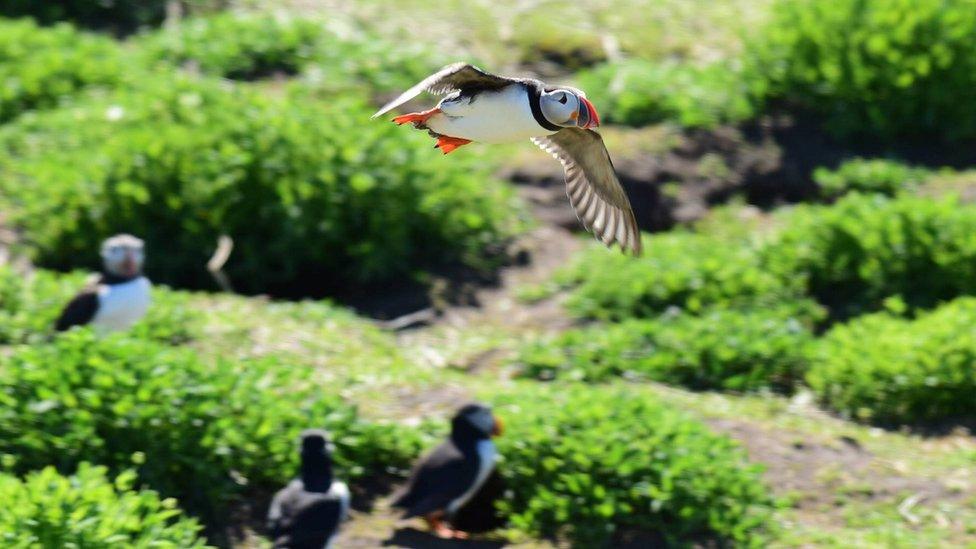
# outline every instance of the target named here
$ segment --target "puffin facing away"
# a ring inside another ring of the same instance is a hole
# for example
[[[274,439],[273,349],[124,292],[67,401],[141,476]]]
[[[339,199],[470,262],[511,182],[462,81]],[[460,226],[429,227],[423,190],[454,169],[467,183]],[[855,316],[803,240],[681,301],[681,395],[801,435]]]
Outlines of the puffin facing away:
[[[618,179],[601,136],[589,128],[599,126],[599,117],[595,108],[582,91],[568,87],[550,87],[537,80],[505,77],[489,74],[467,63],[454,63],[431,75],[381,108],[372,118],[378,117],[412,99],[424,91],[439,95],[449,94],[434,109],[398,116],[392,120],[399,125],[409,122],[419,129],[425,129],[438,140],[436,146],[446,154],[470,142],[499,143],[529,139],[559,160],[565,171],[568,196],[577,215],[585,227],[607,246],[617,243],[622,249],[638,256],[641,252],[640,234],[629,200]]]
[[[329,549],[341,523],[348,515],[350,496],[347,485],[333,479],[331,457],[326,431],[311,429],[303,432],[301,438],[301,462],[300,477],[293,480],[284,488],[275,494],[268,512],[268,529],[273,540],[275,548],[304,549]]]
[[[142,240],[127,234],[120,234],[105,240],[101,248],[103,270],[100,276],[79,293],[65,306],[55,324],[56,331],[64,331],[74,326],[90,324],[101,333],[128,329],[145,315],[150,303],[151,283],[142,273],[144,258],[144,244]]]
[[[442,443],[415,465],[407,485],[396,495],[392,505],[405,510],[403,518],[422,516],[436,535],[443,538],[465,538],[467,534],[453,530],[443,522],[451,522],[455,515],[480,489],[494,469],[497,454],[491,437],[502,434],[502,425],[489,408],[479,404],[470,404],[461,408],[452,419],[450,436]]]

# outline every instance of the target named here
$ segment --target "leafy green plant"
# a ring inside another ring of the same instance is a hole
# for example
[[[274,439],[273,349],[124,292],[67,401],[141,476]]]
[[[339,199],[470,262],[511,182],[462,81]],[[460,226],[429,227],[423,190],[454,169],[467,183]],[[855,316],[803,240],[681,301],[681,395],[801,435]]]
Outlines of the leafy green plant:
[[[41,2],[30,0],[5,0],[0,6],[0,15],[16,17],[30,16],[42,24],[50,24],[61,21],[68,21],[83,27],[108,31],[121,35],[133,32],[143,27],[160,25],[165,19],[167,14],[167,6],[172,0],[45,0]],[[200,12],[212,11],[227,4],[227,0],[178,0],[183,11]]]
[[[801,301],[794,304],[779,304],[775,307],[738,310],[711,310],[696,316],[685,314],[667,315],[655,320],[633,319],[616,324],[571,330],[554,339],[534,342],[523,349],[518,359],[525,375],[546,379],[561,377],[590,381],[602,381],[612,377],[643,378],[683,385],[696,389],[754,390],[768,388],[789,392],[806,371],[813,341],[812,324],[824,315],[815,303]]]
[[[726,437],[715,435],[700,423],[629,389],[568,385],[557,392],[540,385],[527,385],[492,398],[496,411],[501,418],[510,417],[505,434],[495,440],[503,459],[500,468],[510,492],[502,504],[513,528],[536,535],[566,538],[576,547],[604,547],[629,534],[640,532],[656,535],[674,543],[716,538],[740,545],[757,544],[770,502],[756,467],[748,465],[741,450]]]
[[[910,308],[929,307],[947,299],[976,292],[976,206],[959,204],[955,199],[934,200],[910,196],[892,197],[848,195],[832,206],[803,206],[790,213],[785,229],[761,251],[763,270],[797,281],[804,285],[808,294],[830,307],[833,316],[843,318],[863,312],[878,310],[885,298],[899,295]]]
[[[827,406],[858,419],[889,423],[907,423],[951,419],[973,419],[976,415],[976,340],[973,336],[976,323],[976,299],[966,296],[929,312],[923,313],[913,320],[882,313],[859,317],[828,332],[807,376],[808,383]]]
[[[606,319],[623,319],[631,317],[654,317],[672,307],[698,313],[709,307],[736,307],[758,302],[769,302],[797,294],[788,279],[777,277],[759,267],[755,245],[738,239],[727,239],[701,233],[675,232],[646,237],[643,257],[636,259],[595,247],[585,252],[561,276],[564,283],[574,288],[566,305],[578,316]]]
[[[82,464],[72,477],[61,476],[52,466],[30,474],[24,480],[5,474],[0,474],[0,520],[0,543],[11,549],[23,549],[35,547],[116,547],[200,548],[207,546],[198,535],[200,528],[196,522],[183,516],[173,499],[161,499],[152,491],[132,491],[134,476],[129,472],[122,473],[114,480],[107,478],[105,468]]]
[[[751,118],[755,113],[744,81],[740,73],[725,62],[701,66],[675,62],[653,62],[636,59],[602,65],[578,75],[579,83],[599,109],[605,121],[637,126],[666,121],[673,121],[685,127],[714,127],[720,124],[737,122]]]
[[[29,273],[21,273],[8,266],[0,266],[0,343],[40,343],[52,337],[54,322],[70,299],[87,284],[87,276],[81,273],[61,274],[43,270],[35,270]],[[143,338],[173,344],[185,343],[196,337],[200,321],[199,315],[188,302],[188,295],[157,286],[152,293],[152,303],[145,318],[132,328],[132,332]]]
[[[177,497],[187,510],[203,518],[210,527],[220,523],[225,504],[249,489],[262,493],[284,484],[297,470],[296,436],[302,429],[317,425],[331,430],[336,447],[336,463],[343,477],[354,482],[370,474],[384,473],[406,465],[418,452],[422,442],[413,431],[390,425],[363,422],[353,408],[319,383],[313,366],[281,363],[276,358],[203,361],[191,349],[167,347],[118,335],[97,339],[89,330],[74,330],[58,337],[51,345],[24,346],[0,360],[0,463],[11,472],[22,473],[49,465],[68,472],[84,460],[100,464],[115,472],[134,468],[140,482],[167,496]]]
[[[7,122],[27,110],[52,108],[86,87],[110,87],[120,85],[134,68],[127,65],[121,48],[110,39],[78,32],[68,25],[60,25],[50,28],[41,28],[29,20],[0,20],[0,93],[0,123]]]
[[[383,123],[366,123],[372,110],[359,102],[335,99],[327,103],[271,98],[229,83],[222,84],[185,77],[144,81],[138,89],[126,90],[61,111],[45,113],[0,130],[0,187],[12,222],[23,228],[34,257],[42,265],[63,270],[80,267],[78,258],[90,258],[91,242],[122,230],[143,236],[152,252],[146,268],[153,280],[177,286],[210,287],[214,284],[204,266],[220,234],[229,234],[236,245],[225,270],[238,291],[294,296],[327,293],[343,286],[388,282],[444,263],[461,263],[480,269],[496,265],[500,248],[522,226],[512,189],[490,177],[488,165],[472,154],[444,160],[431,149],[428,136]]]
[[[867,159],[857,158],[844,162],[835,170],[820,167],[813,172],[813,178],[820,188],[821,194],[828,198],[835,198],[850,192],[875,193],[893,196],[903,191],[910,191],[918,187],[929,173],[926,169],[911,167],[899,162],[881,159]]]
[[[869,136],[889,140],[903,136],[960,139],[976,137],[976,105],[958,99],[976,86],[976,13],[969,0],[780,0],[774,4],[768,24],[753,33],[747,48],[747,75],[756,95],[769,103],[787,103],[816,114],[836,134],[847,137]]]
[[[292,75],[303,72],[306,83],[324,95],[352,91],[371,94],[402,89],[418,82],[438,66],[432,55],[420,48],[399,42],[394,44],[371,32],[347,30],[341,35],[325,20],[246,13],[224,13],[215,16],[183,20],[179,25],[146,34],[138,39],[138,47],[150,63],[161,61],[192,66],[206,73],[234,79],[250,80],[279,74]]]

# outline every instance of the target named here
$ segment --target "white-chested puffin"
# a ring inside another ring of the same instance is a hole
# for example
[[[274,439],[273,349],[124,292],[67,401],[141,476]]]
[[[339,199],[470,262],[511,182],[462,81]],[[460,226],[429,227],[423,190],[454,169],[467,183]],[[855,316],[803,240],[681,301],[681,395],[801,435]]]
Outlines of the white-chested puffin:
[[[394,498],[392,505],[406,510],[402,518],[423,517],[436,535],[443,538],[466,537],[465,533],[456,531],[445,524],[451,522],[455,513],[477,493],[494,469],[497,456],[492,437],[502,434],[502,423],[493,414],[490,408],[480,404],[470,404],[461,408],[452,419],[451,432],[448,438],[416,464],[406,485]]]
[[[303,549],[316,549],[329,548],[342,523],[348,515],[350,500],[350,493],[345,483],[333,479],[331,454],[326,431],[310,429],[302,432],[300,453],[301,457],[300,476],[275,494],[268,512],[268,529],[276,548]]]
[[[142,273],[144,258],[144,244],[142,240],[127,234],[120,234],[105,240],[101,248],[103,267],[101,275],[78,294],[65,306],[55,324],[56,331],[64,331],[74,326],[91,324],[99,333],[128,329],[145,315],[150,303],[151,283]]]
[[[438,140],[436,146],[446,154],[470,142],[499,143],[530,139],[561,162],[565,172],[568,196],[577,215],[585,227],[607,246],[617,243],[624,250],[639,256],[641,249],[640,233],[628,198],[616,175],[607,150],[600,135],[589,128],[599,126],[599,117],[595,108],[582,91],[568,87],[549,87],[537,80],[503,77],[487,73],[469,64],[456,62],[431,75],[381,108],[373,117],[377,117],[401,105],[425,91],[439,95],[450,94],[433,109],[399,116],[392,120],[398,124],[412,122],[416,128],[428,130]]]

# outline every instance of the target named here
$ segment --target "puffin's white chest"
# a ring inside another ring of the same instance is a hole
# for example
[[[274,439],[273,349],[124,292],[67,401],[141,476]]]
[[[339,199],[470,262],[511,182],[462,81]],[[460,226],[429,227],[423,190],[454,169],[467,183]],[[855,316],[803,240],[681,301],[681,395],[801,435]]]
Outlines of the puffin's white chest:
[[[129,328],[144,316],[150,303],[151,284],[147,278],[141,276],[131,281],[113,285],[100,285],[98,289],[99,308],[91,323],[97,330],[102,332],[124,330]]]
[[[453,514],[465,504],[470,498],[474,496],[487,479],[489,475],[494,468],[497,457],[497,452],[494,443],[489,439],[484,439],[477,442],[477,451],[479,458],[479,469],[473,484],[458,498],[450,502],[447,510],[449,514]]]
[[[499,143],[521,141],[533,137],[550,135],[556,133],[540,126],[533,116],[526,87],[519,85],[511,85],[497,92],[483,92],[473,97],[459,100],[446,99],[439,104],[442,112],[429,118],[426,123],[427,127],[439,134],[484,143]]]

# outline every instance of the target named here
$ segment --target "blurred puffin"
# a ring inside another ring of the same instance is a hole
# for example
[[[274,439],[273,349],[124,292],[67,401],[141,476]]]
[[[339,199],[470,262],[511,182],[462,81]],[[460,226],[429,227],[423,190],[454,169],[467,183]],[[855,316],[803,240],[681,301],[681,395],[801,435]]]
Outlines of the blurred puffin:
[[[311,429],[303,432],[301,436],[301,462],[300,477],[293,480],[284,488],[276,493],[271,503],[268,514],[268,528],[276,548],[303,549],[316,549],[329,548],[343,520],[347,517],[350,503],[350,494],[346,484],[333,479],[331,455],[326,431]]]
[[[502,423],[492,413],[491,409],[481,404],[468,404],[460,409],[452,419],[450,436],[416,464],[406,485],[395,497],[392,506],[405,509],[403,519],[419,516],[423,517],[436,535],[443,538],[465,538],[467,534],[457,531],[446,525],[444,521],[452,523],[456,513],[477,493],[494,470],[497,453],[491,438],[502,433]]]
[[[108,332],[128,329],[145,315],[150,303],[151,283],[142,273],[144,258],[144,244],[142,240],[127,234],[119,234],[104,241],[101,248],[103,270],[100,276],[79,293],[65,306],[55,324],[56,331],[64,331],[74,326],[91,324],[98,332]]]
[[[575,212],[585,227],[607,246],[617,243],[624,250],[639,256],[642,250],[639,230],[628,198],[616,175],[609,155],[600,135],[588,128],[599,126],[599,117],[595,108],[582,91],[568,87],[550,87],[537,80],[504,77],[487,73],[470,64],[454,63],[436,72],[385,105],[372,116],[376,118],[412,99],[424,91],[439,95],[449,94],[434,109],[398,116],[392,120],[399,125],[409,122],[419,129],[425,129],[438,140],[436,146],[446,154],[470,142],[499,143],[529,139],[559,160],[564,168],[568,195]]]

